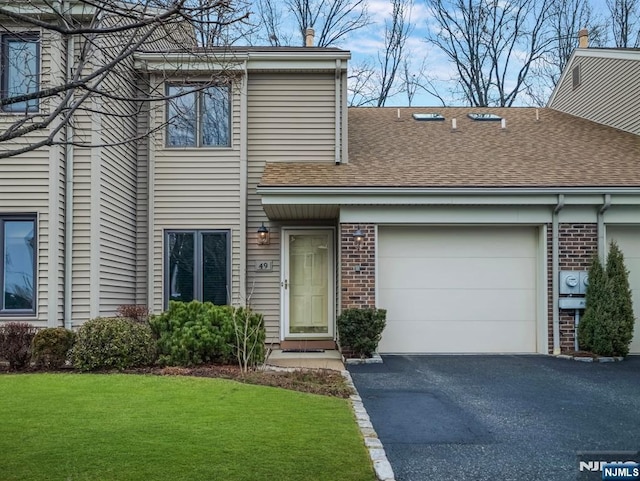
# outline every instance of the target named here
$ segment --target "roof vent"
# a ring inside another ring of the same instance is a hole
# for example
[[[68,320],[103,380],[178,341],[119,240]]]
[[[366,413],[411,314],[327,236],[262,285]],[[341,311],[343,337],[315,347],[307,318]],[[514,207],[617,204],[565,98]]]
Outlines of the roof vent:
[[[437,113],[415,113],[411,116],[417,121],[443,121],[446,119],[441,114]]]
[[[470,113],[469,112],[468,117],[476,121],[499,121],[503,118],[495,114],[489,113]]]

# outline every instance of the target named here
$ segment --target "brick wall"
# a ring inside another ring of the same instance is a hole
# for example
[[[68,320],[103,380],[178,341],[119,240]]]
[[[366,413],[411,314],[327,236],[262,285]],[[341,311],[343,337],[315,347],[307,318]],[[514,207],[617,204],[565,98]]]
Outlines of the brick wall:
[[[593,223],[586,224],[559,224],[559,270],[579,271],[588,270],[593,256],[597,254],[597,224]],[[574,349],[574,310],[560,310],[559,320],[560,334],[560,347],[562,351],[569,351]],[[548,225],[548,289],[549,352],[553,352],[553,324],[552,281],[552,227]]]
[[[340,224],[341,246],[341,308],[364,307],[375,307],[375,225],[371,224]],[[353,234],[358,227],[364,234],[364,238],[360,246],[356,245]]]

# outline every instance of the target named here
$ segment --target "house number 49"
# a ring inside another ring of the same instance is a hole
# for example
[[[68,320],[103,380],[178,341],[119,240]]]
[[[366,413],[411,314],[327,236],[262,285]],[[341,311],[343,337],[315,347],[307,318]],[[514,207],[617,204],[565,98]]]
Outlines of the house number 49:
[[[259,271],[272,271],[272,261],[256,261],[256,270]]]

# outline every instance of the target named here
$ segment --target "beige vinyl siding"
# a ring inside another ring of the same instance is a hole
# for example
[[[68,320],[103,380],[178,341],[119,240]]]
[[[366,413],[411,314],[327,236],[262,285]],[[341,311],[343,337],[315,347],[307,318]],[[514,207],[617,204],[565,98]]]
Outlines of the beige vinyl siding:
[[[153,177],[153,276],[151,289],[153,295],[152,310],[157,313],[164,309],[163,275],[164,253],[164,231],[177,229],[210,230],[230,230],[231,250],[231,300],[235,303],[240,302],[240,156],[240,91],[235,86],[232,90],[232,108],[231,147],[199,148],[164,148],[165,129],[161,129],[154,136],[155,142],[150,173]],[[152,112],[155,127],[165,122],[165,107],[156,103]]]
[[[269,222],[256,191],[266,162],[335,162],[335,83],[334,74],[297,74],[253,73],[249,75],[248,92],[248,179],[247,230],[247,291],[251,296],[251,305],[255,310],[264,314],[267,331],[267,342],[278,342],[280,338],[280,233],[280,226]],[[263,221],[270,228],[270,246],[258,246],[256,242],[256,231]],[[256,272],[257,261],[272,261],[273,269],[268,272]]]
[[[136,245],[136,304],[147,305],[148,301],[147,277],[148,263],[148,203],[149,199],[148,192],[148,179],[149,137],[144,135],[148,132],[150,111],[149,104],[145,102],[140,111],[138,117],[138,135],[141,139],[136,143],[137,153],[137,186],[136,209],[137,228]],[[138,84],[141,91],[148,91],[148,81],[140,78]]]
[[[573,88],[572,70],[567,72],[563,82],[560,86],[550,107],[580,117],[640,135],[640,115],[638,109],[640,102],[640,90],[637,85],[640,77],[640,61],[594,57],[575,56],[572,66],[580,68],[581,83],[577,88]]]
[[[136,201],[137,185],[136,156],[137,152],[136,143],[130,140],[135,138],[137,133],[136,119],[136,106],[134,102],[111,100],[102,101],[102,108],[105,113],[101,119],[100,142],[106,146],[101,148],[100,183],[100,316],[115,315],[118,305],[135,303],[136,281],[136,231],[137,209]],[[104,83],[103,88],[116,92],[120,96],[133,98],[137,95],[135,78],[133,72],[133,59],[128,59],[112,70]],[[104,51],[116,53],[127,48],[127,45],[120,45],[117,37],[104,41],[110,43]]]
[[[0,160],[0,214],[35,214],[37,218],[37,264],[36,271],[37,293],[36,317],[1,317],[0,322],[14,320],[27,320],[37,326],[46,327],[48,323],[49,291],[50,282],[60,283],[56,291],[62,292],[62,255],[58,259],[58,275],[50,279],[50,242],[61,242],[60,229],[63,225],[64,215],[60,216],[56,225],[50,226],[50,177],[52,173],[50,169],[51,159],[61,161],[59,148],[42,147],[37,150]],[[45,88],[53,84],[54,77],[61,69],[58,57],[52,58],[52,48],[58,45],[51,42],[58,37],[51,34],[40,32],[40,87]],[[22,148],[45,139],[49,130],[34,132],[14,140],[1,146],[3,150]],[[22,116],[18,113],[14,114],[0,112],[0,131],[4,131]],[[9,21],[3,21],[3,31],[25,32],[38,30],[31,27],[22,27]],[[45,115],[51,107],[51,101],[40,101],[40,112]],[[64,192],[62,188],[56,197],[59,202],[59,214],[64,208]],[[60,163],[58,173],[58,179],[64,179],[64,164]],[[61,319],[63,303],[59,302],[57,312]],[[58,187],[62,187],[60,180],[51,185]],[[50,319],[51,323],[56,324],[60,319]],[[62,254],[62,244],[57,252]]]

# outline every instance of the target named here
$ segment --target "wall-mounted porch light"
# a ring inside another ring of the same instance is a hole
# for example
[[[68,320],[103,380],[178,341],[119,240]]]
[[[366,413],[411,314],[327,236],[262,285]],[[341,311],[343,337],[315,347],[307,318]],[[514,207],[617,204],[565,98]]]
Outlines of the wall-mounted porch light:
[[[359,249],[364,239],[365,235],[358,224],[357,229],[353,232],[352,236],[358,248]]]
[[[264,225],[264,221],[261,226],[258,228],[257,233],[257,244],[260,245],[269,245],[270,243],[270,235],[268,228]]]

